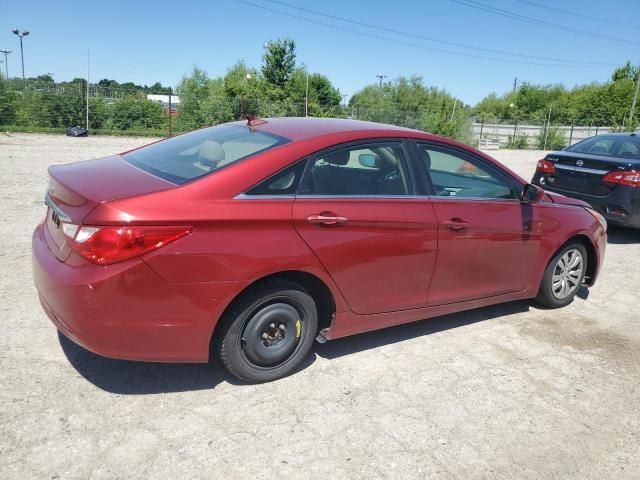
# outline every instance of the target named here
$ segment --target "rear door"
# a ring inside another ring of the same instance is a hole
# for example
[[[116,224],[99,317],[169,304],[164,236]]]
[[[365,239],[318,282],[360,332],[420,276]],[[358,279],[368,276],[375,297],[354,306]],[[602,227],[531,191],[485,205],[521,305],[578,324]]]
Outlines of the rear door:
[[[400,139],[370,142],[357,142],[317,154],[310,159],[294,204],[294,225],[299,234],[321,261],[336,283],[353,311],[359,314],[368,314],[418,308],[426,305],[428,288],[436,258],[437,236],[437,220],[428,199],[414,195],[415,187],[409,168],[406,146]]]
[[[470,300],[524,290],[538,259],[541,229],[535,205],[520,203],[520,186],[515,180],[483,159],[468,152],[436,143],[418,143],[417,147],[420,165],[431,192],[431,202],[439,222],[438,233],[438,257],[429,291],[429,306]]]

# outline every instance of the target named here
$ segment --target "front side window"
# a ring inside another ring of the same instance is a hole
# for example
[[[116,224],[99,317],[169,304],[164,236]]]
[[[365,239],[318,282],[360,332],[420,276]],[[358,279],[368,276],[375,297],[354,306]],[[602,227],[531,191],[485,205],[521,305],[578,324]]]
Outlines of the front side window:
[[[506,176],[493,167],[482,161],[450,149],[423,144],[419,144],[418,148],[421,159],[430,178],[434,191],[435,196],[460,198],[507,199],[518,198],[511,183]]]
[[[411,189],[407,168],[406,156],[402,142],[380,142],[368,144],[360,144],[331,151],[325,154],[320,154],[311,159],[304,183],[298,193],[312,195],[345,196],[395,196],[410,195]]]
[[[218,126],[199,130],[162,141],[130,152],[123,155],[124,159],[135,166],[147,172],[176,184],[182,184],[209,174],[223,167],[285,143],[290,140],[266,132],[258,131],[242,125],[220,125]]]

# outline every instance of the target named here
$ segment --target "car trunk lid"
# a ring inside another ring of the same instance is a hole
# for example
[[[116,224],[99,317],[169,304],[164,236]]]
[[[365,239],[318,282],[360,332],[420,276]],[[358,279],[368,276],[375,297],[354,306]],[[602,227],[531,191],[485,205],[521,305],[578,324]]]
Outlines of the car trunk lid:
[[[175,185],[136,168],[117,155],[99,159],[49,167],[50,184],[44,199],[47,205],[46,228],[48,245],[60,261],[67,260],[71,250],[66,240],[65,224],[81,224],[83,220],[98,204],[118,199],[146,194],[175,187]]]
[[[555,174],[545,179],[549,186],[564,190],[590,194],[598,196],[607,196],[616,185],[602,182],[604,176],[613,171],[621,171],[630,169],[633,165],[628,160],[606,156],[564,151],[548,154],[546,158],[554,163]]]

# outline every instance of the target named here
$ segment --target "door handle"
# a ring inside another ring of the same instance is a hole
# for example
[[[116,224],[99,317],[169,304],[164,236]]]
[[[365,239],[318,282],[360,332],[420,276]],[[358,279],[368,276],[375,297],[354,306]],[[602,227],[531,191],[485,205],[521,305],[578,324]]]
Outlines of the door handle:
[[[347,222],[347,217],[338,216],[333,214],[328,214],[322,213],[315,215],[310,215],[307,219],[309,223],[315,224],[330,225],[334,225],[343,224]]]
[[[470,226],[470,224],[462,220],[457,218],[454,218],[448,221],[444,221],[442,224],[447,228],[453,231],[459,232],[468,229]]]

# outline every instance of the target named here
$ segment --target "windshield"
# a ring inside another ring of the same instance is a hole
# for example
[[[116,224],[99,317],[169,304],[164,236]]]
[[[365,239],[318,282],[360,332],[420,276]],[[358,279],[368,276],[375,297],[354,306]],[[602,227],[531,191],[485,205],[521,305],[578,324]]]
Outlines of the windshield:
[[[633,136],[624,136],[598,136],[587,139],[572,146],[567,148],[566,151],[616,157],[640,159],[640,138]]]
[[[238,161],[288,142],[288,139],[263,132],[253,130],[247,126],[235,125],[220,125],[185,134],[141,148],[123,155],[124,159],[133,165],[147,172],[176,184],[182,184],[209,174],[219,169]]]

